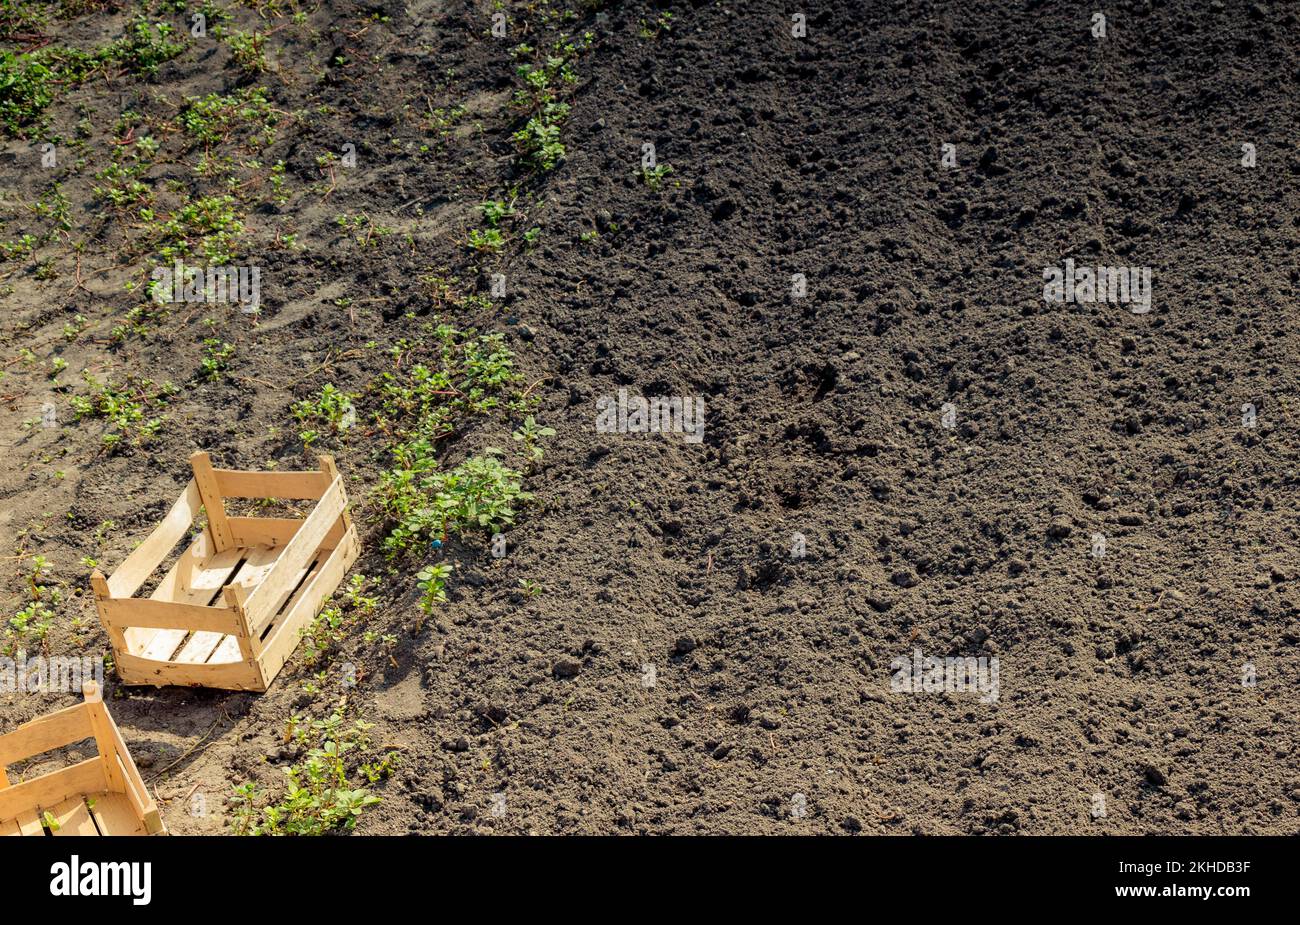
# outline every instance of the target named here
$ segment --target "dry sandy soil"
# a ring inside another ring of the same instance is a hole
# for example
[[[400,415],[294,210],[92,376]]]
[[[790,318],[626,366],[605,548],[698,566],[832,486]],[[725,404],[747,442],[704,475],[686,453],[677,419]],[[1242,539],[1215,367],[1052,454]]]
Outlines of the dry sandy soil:
[[[43,242],[1,263],[0,598],[5,622],[31,600],[31,556],[45,556],[63,593],[45,640],[3,639],[51,654],[108,654],[88,596],[89,556],[110,571],[151,529],[183,486],[195,448],[230,468],[305,468],[316,451],[332,452],[349,481],[377,606],[314,665],[298,654],[267,694],[121,687],[107,672],[111,706],[175,834],[228,832],[233,786],[254,781],[274,801],[305,747],[285,735],[293,717],[324,717],[346,696],[347,719],[371,722],[369,757],[402,754],[356,833],[999,833],[1300,833],[1298,466],[1295,306],[1300,275],[1300,19],[1288,3],[1110,1],[1101,38],[1085,5],[1027,0],[828,3],[805,7],[806,36],[793,36],[790,3],[505,2],[507,37],[493,37],[492,6],[461,1],[231,3],[228,30],[265,32],[265,71],[242,70],[229,40],[189,38],[185,5],[106,3],[12,31],[4,49],[114,42],[138,9],[175,26],[188,45],[149,76],[115,65],[60,91],[40,124],[8,131],[0,155],[0,240]],[[394,442],[375,422],[377,377],[438,359],[432,325],[503,333],[529,403],[466,418],[437,447],[445,469],[510,440],[526,412],[556,432],[527,476],[505,559],[492,557],[490,530],[452,533],[444,546],[389,560],[382,545],[393,525],[375,498]],[[160,261],[144,217],[95,195],[96,175],[146,134],[162,145],[140,176],[160,215],[226,187],[200,160],[229,156],[244,226],[233,262],[263,268],[260,314],[218,305],[150,307],[128,288]],[[1045,301],[1044,267],[1076,265],[1151,268],[1152,309]],[[633,396],[700,396],[705,435],[597,433],[596,401],[624,388]],[[107,420],[73,415],[85,368],[100,382],[143,377],[159,430],[104,447]],[[531,116],[518,67],[555,58],[563,155],[549,171],[527,162],[514,138]],[[265,87],[275,129],[269,144],[241,123],[202,143],[180,128],[186,98]],[[998,692],[896,692],[893,661],[925,656],[998,659]],[[329,383],[356,395],[357,425],[304,451],[291,407]],[[447,602],[422,621],[414,574],[432,562],[455,563]],[[0,697],[0,729],[76,700],[67,694]],[[474,250],[482,201],[513,196],[500,249]],[[30,210],[57,183],[70,204],[65,225]],[[645,143],[670,170],[656,188],[641,173]],[[203,367],[210,339],[235,348],[214,378]],[[37,144],[53,137],[60,163],[42,169]],[[319,160],[354,144],[356,167]],[[491,274],[505,274],[507,296],[491,299]],[[279,198],[268,167],[285,164]]]

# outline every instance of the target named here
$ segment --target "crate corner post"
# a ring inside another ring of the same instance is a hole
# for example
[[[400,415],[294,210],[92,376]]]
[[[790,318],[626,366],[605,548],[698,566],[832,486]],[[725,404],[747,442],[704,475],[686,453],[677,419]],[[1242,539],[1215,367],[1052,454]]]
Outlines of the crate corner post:
[[[190,463],[196,485],[206,513],[215,551],[219,553],[236,547],[234,539],[209,453],[205,451],[197,451],[190,455]]]

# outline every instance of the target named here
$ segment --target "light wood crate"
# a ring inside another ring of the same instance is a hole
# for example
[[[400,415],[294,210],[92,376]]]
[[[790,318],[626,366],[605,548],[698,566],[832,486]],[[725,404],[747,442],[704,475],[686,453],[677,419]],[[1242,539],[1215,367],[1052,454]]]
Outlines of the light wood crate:
[[[99,617],[110,637],[116,669],[123,684],[197,686],[221,689],[265,691],[298,645],[301,630],[317,615],[359,555],[361,547],[350,515],[343,481],[331,457],[319,456],[320,471],[264,472],[213,469],[208,453],[196,453],[190,459],[194,477],[160,525],[106,580],[98,570],[91,577]],[[306,519],[227,516],[224,501],[232,498],[316,500]],[[208,523],[146,599],[134,596],[190,530],[202,506]]]
[[[158,812],[94,681],[83,685],[84,703],[37,718],[0,737],[0,836],[137,835],[167,834]],[[17,783],[10,783],[6,766],[93,737],[98,752],[93,758]]]

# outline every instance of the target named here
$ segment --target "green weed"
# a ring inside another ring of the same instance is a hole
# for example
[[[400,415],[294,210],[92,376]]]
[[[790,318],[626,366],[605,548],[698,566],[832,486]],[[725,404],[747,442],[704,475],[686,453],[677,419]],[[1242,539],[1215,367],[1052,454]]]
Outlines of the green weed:
[[[319,441],[322,435],[318,427],[337,437],[354,424],[356,415],[353,403],[359,396],[341,391],[332,384],[326,384],[316,399],[304,399],[291,406],[291,412],[303,428],[299,433],[305,447],[309,447]]]
[[[389,478],[390,473],[383,473],[381,489],[384,507],[395,523],[383,545],[389,557],[426,547],[433,538],[445,541],[449,534],[480,530],[491,533],[513,524],[517,504],[533,497],[522,490],[521,473],[506,467],[493,454],[468,459],[446,473],[426,466],[421,472],[401,473],[415,477],[400,481]]]
[[[669,165],[665,164],[659,164],[652,168],[648,167],[643,167],[640,174],[641,178],[646,186],[652,191],[656,192],[660,191],[663,182],[666,177],[673,172],[673,168]]]
[[[546,103],[539,114],[532,117],[512,137],[519,148],[526,163],[535,169],[545,172],[554,169],[566,154],[566,148],[560,140],[561,127],[571,111],[567,103]]]
[[[202,377],[210,381],[219,381],[225,374],[236,352],[234,345],[222,341],[216,338],[205,338],[203,342],[204,350],[201,362]]]
[[[247,133],[250,144],[257,146],[268,145],[274,141],[277,116],[271,107],[266,90],[259,87],[244,87],[225,95],[217,94],[187,98],[185,108],[180,115],[180,124],[188,136],[206,145],[213,145],[231,140],[238,133]]]
[[[146,416],[150,403],[165,404],[168,397],[175,393],[175,387],[167,383],[155,391],[151,380],[130,378],[119,386],[110,382],[100,383],[87,371],[83,377],[91,393],[87,396],[73,396],[69,399],[77,421],[87,417],[105,418],[111,427],[101,438],[104,448],[111,450],[120,445],[123,439],[132,438],[134,443],[139,444],[156,435],[162,428],[163,418]]]
[[[260,806],[262,799],[253,783],[235,787],[233,832],[240,835],[321,835],[353,829],[363,810],[382,801],[367,789],[349,784],[348,755],[368,750],[367,724],[358,721],[348,728],[343,725],[346,702],[342,700],[327,720],[311,720],[304,726],[297,717],[295,740],[310,747],[303,762],[285,769],[286,791],[278,802]]]
[[[421,591],[420,608],[426,615],[431,616],[437,604],[445,603],[447,599],[445,584],[454,567],[449,564],[427,566],[417,573],[417,584]]]
[[[541,426],[537,424],[533,415],[528,415],[520,427],[513,432],[512,438],[520,444],[530,469],[540,464],[544,456],[544,452],[540,444],[542,438],[555,436],[556,432],[553,428]]]

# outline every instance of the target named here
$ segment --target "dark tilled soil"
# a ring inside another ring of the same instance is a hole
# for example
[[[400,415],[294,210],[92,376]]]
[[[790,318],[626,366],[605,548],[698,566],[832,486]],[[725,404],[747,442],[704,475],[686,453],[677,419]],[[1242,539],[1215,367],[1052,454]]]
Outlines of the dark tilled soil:
[[[1093,38],[1090,8],[1049,2],[841,3],[807,9],[807,37],[794,38],[782,4],[607,4],[562,22],[511,3],[511,37],[493,40],[487,8],[453,2],[324,5],[271,39],[278,67],[261,80],[284,112],[333,108],[282,129],[266,160],[284,159],[295,197],[250,217],[253,257],[266,268],[261,319],[221,314],[219,335],[239,348],[229,379],[200,380],[204,312],[179,311],[147,335],[113,345],[107,332],[135,302],[121,290],[133,267],[108,269],[77,287],[74,255],[59,253],[52,279],[8,263],[0,539],[7,554],[45,554],[70,590],[86,587],[88,554],[111,569],[152,528],[185,482],[188,453],[204,447],[227,467],[304,466],[289,406],[327,381],[359,393],[385,367],[383,350],[434,319],[506,333],[544,424],[555,428],[504,561],[493,560],[486,538],[454,538],[440,556],[457,564],[448,605],[417,632],[413,564],[386,571],[383,523],[365,500],[387,461],[373,432],[327,446],[348,476],[367,550],[357,570],[384,578],[374,631],[399,637],[391,656],[358,635],[344,646],[320,694],[303,689],[314,673],[293,661],[266,695],[111,687],[113,709],[175,833],[222,832],[231,786],[253,779],[271,792],[300,753],[283,735],[292,713],[324,715],[338,699],[338,664],[357,668],[348,708],[404,759],[356,828],[361,833],[1294,833],[1300,830],[1296,733],[1300,574],[1296,556],[1298,232],[1300,21],[1286,3],[1108,3],[1106,38]],[[20,349],[96,370],[134,371],[187,384],[153,443],[101,453],[99,424],[24,428],[45,401],[67,402]],[[524,175],[514,154],[514,45],[566,31],[595,34],[576,66],[564,161],[551,173]],[[237,85],[224,48],[187,52],[148,81],[87,84],[54,109],[55,125],[72,126],[84,105],[101,144],[121,110]],[[1044,302],[1043,269],[1064,262],[1152,268],[1152,310]],[[703,397],[705,438],[595,433],[596,400],[624,388],[634,395]],[[1000,696],[892,692],[892,661],[925,655],[998,658]],[[516,183],[540,241],[483,261],[463,246],[478,202]],[[0,164],[10,238],[45,182],[11,139]],[[432,268],[476,291],[497,271],[510,280],[506,304],[472,310],[432,295],[418,280]],[[106,651],[91,606],[68,604],[48,641],[54,654]],[[449,464],[509,438],[512,421],[484,421],[443,447]],[[322,201],[316,155],[355,142],[360,160]],[[358,248],[333,221],[361,211],[395,231],[375,247]],[[5,726],[75,700],[65,695],[2,700]],[[95,228],[84,269],[114,268],[112,224]],[[643,143],[672,168],[657,193],[639,179]],[[470,113],[445,134],[429,129],[428,111],[462,104]],[[20,561],[7,560],[6,613],[26,599]],[[65,180],[76,210],[89,210],[90,173]],[[87,336],[67,345],[58,332],[78,312],[93,322]],[[300,251],[269,246],[276,233],[298,233]],[[1242,167],[1242,142],[1256,145],[1256,167]],[[943,144],[956,145],[957,167],[940,165]],[[806,276],[807,297],[793,297],[791,274]],[[196,787],[211,813],[190,813]],[[100,548],[96,525],[117,525]]]

